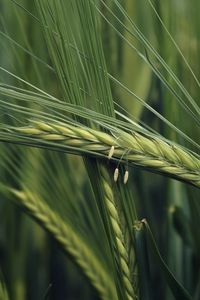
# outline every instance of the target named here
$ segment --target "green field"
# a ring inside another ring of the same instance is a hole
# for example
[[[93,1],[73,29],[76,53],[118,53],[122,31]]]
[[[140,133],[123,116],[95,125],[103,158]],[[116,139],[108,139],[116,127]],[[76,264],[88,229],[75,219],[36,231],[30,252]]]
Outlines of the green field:
[[[0,300],[200,300],[200,291],[200,93],[200,2],[196,0],[33,0],[0,0]]]

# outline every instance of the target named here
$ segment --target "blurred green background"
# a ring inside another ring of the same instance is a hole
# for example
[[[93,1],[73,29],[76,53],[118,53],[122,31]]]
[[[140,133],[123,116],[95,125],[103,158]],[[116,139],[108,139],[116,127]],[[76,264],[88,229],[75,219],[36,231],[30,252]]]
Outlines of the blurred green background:
[[[0,195],[0,267],[11,300],[30,300],[99,299],[95,291],[71,259],[64,254],[53,239],[38,225],[27,216],[20,208],[9,201],[4,195]],[[200,212],[199,191],[180,182],[131,167],[129,183],[134,194],[139,219],[146,218],[150,224],[162,255],[170,268],[183,285],[193,295],[195,300],[200,299],[200,241],[199,228]],[[41,24],[13,1],[0,0],[0,65],[58,98],[62,97],[58,81],[54,73],[28,54],[29,51],[47,63],[51,64],[42,33]],[[199,139],[199,128],[181,107],[178,102],[152,70],[104,19],[100,19],[101,25],[101,33],[108,71],[156,110],[198,143]],[[80,209],[91,195],[91,188],[82,160],[76,156],[56,153],[46,150],[34,149],[18,146],[0,144],[1,161],[0,180],[17,187],[17,181],[3,165],[5,153],[12,153],[13,165],[9,165],[13,173],[17,170],[33,189],[39,190],[43,182],[48,182],[52,195],[56,195],[59,189],[63,198],[73,194],[80,203]],[[147,0],[120,0],[123,6],[142,32],[178,77],[198,104],[199,102],[200,90],[180,54],[161,24]],[[199,0],[171,0],[161,1],[153,0],[156,10],[183,53],[198,78],[200,78],[200,20],[199,16],[200,4]],[[139,122],[143,122],[166,137],[187,146],[177,133],[170,129],[117,84],[111,82],[113,97],[123,114]],[[151,261],[151,281],[152,299],[174,299],[166,284],[156,263]],[[131,42],[145,55],[144,47],[139,41],[125,31],[109,13],[103,5],[99,4],[103,13],[124,37]],[[148,54],[152,65],[157,67],[172,87],[181,95],[176,84],[155,58]],[[25,0],[18,2],[34,15],[38,15],[33,1]],[[1,81],[24,87],[1,71],[0,75]],[[67,207],[69,215],[74,213],[74,207]],[[105,2],[115,11],[111,0]],[[58,164],[62,165],[58,172]],[[27,49],[27,54],[22,48]]]

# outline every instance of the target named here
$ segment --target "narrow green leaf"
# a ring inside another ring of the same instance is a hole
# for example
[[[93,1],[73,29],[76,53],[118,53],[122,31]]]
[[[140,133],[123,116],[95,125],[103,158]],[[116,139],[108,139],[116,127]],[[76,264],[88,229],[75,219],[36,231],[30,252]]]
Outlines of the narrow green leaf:
[[[147,241],[148,241],[149,247],[154,258],[161,270],[163,275],[169,286],[176,300],[192,300],[191,296],[187,291],[180,283],[169,269],[167,265],[162,257],[160,253],[152,232],[146,220],[144,218],[141,222],[143,223],[145,228]]]
[[[135,243],[137,259],[138,266],[139,282],[140,294],[141,300],[151,300],[152,294],[152,293],[150,285],[150,272],[149,265],[148,252],[144,227],[142,222],[136,222],[134,226],[134,231]]]
[[[191,227],[190,222],[187,217],[183,211],[179,206],[176,205],[170,208],[170,213],[172,214],[172,218],[174,226],[177,232],[182,239],[184,243],[188,246],[192,248],[193,246],[193,242],[191,236]]]

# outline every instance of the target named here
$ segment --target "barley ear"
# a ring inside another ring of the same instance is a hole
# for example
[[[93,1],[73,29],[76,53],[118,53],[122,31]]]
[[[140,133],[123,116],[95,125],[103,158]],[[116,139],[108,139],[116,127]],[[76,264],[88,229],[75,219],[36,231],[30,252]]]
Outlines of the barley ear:
[[[104,300],[117,300],[117,296],[113,280],[110,277],[108,273],[103,268],[98,259],[91,250],[69,225],[64,222],[55,212],[51,210],[47,204],[36,195],[35,195],[28,190],[20,191],[10,189],[11,193],[17,198],[18,205],[19,204],[28,211],[28,213],[48,231],[55,239],[61,246],[64,251],[72,256],[77,264],[81,267],[82,270],[89,279]]]
[[[116,249],[117,253],[116,253],[119,258],[119,261],[121,269],[123,274],[122,277],[125,290],[126,298],[128,300],[133,300],[137,299],[137,297],[133,288],[133,284],[131,278],[131,272],[129,266],[128,251],[127,251],[125,243],[122,229],[118,211],[117,206],[115,201],[110,178],[109,174],[104,166],[101,166],[100,171],[102,178],[102,183],[104,195],[105,204],[107,209],[110,220],[111,227],[115,238]]]

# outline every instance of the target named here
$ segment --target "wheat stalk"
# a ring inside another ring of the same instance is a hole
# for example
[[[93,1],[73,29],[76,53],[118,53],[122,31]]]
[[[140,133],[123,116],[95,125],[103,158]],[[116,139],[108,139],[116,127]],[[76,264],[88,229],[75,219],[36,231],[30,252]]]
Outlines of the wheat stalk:
[[[54,212],[40,199],[35,195],[28,190],[19,191],[12,189],[8,189],[17,198],[19,203],[28,211],[30,215],[40,223],[49,232],[50,232],[61,246],[63,250],[73,256],[76,262],[81,268],[86,275],[90,280],[93,285],[98,291],[104,300],[113,300],[117,299],[117,296],[113,281],[86,244],[82,240],[74,231],[70,226],[63,222],[63,220]]]
[[[110,221],[115,240],[117,256],[119,257],[119,261],[122,273],[122,278],[124,286],[126,296],[127,300],[132,300],[136,299],[136,298],[131,280],[131,274],[129,266],[129,262],[128,251],[127,251],[122,231],[120,219],[116,203],[111,184],[110,179],[110,177],[106,169],[103,165],[101,165],[100,170],[102,185],[103,190],[105,203],[110,219]]]
[[[77,148],[77,151],[88,152],[96,154],[101,154],[105,156],[109,156],[111,147],[114,147],[112,158],[126,160],[131,163],[151,169],[189,183],[197,187],[200,187],[200,161],[197,157],[183,149],[182,147],[173,145],[155,137],[147,137],[135,131],[131,134],[124,131],[117,131],[114,136],[100,131],[81,126],[80,127],[65,123],[47,123],[39,121],[33,121],[31,127],[16,127],[10,130],[10,132],[16,131],[24,136],[33,138],[48,142],[50,141],[60,143],[61,146]]]

